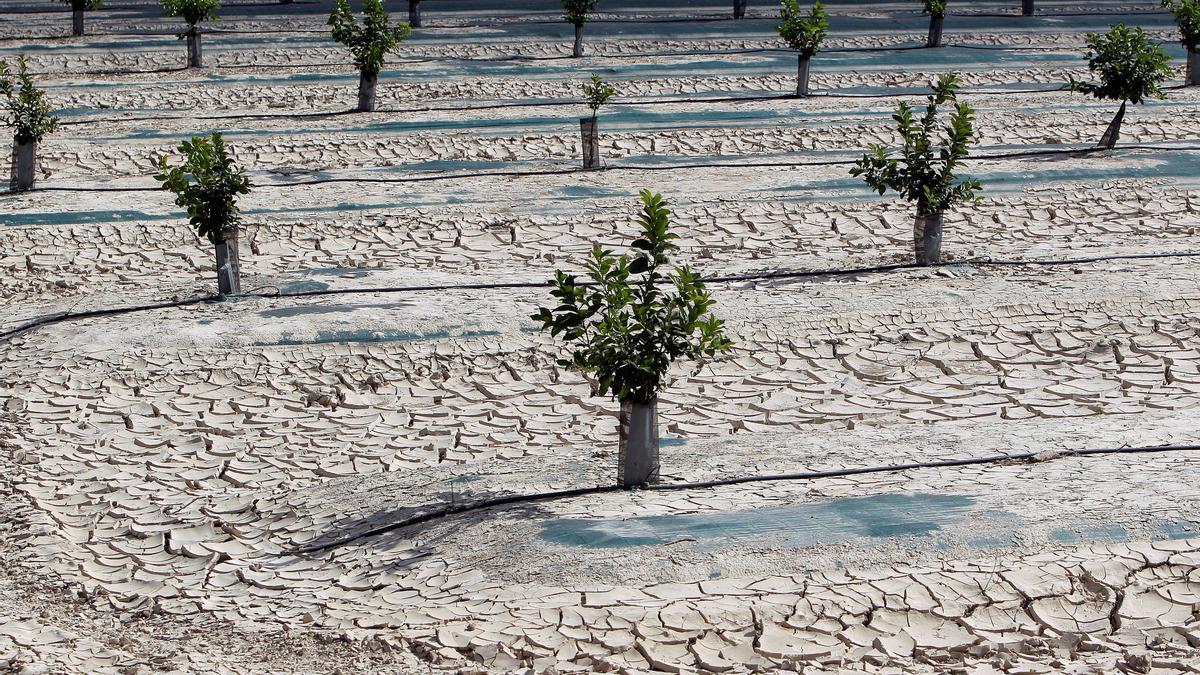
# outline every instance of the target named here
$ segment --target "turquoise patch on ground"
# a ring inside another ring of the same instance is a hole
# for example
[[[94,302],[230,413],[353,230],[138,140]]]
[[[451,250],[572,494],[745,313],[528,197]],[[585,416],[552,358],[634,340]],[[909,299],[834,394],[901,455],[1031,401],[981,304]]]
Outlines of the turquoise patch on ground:
[[[545,523],[539,537],[551,543],[590,548],[617,548],[630,546],[661,545],[684,539],[694,540],[701,544],[735,543],[752,539],[770,539],[773,544],[801,547],[860,538],[876,538],[930,535],[945,526],[960,524],[971,512],[976,500],[967,496],[920,494],[883,494],[867,497],[840,499],[822,503],[745,511],[644,517],[621,520],[555,519]]]

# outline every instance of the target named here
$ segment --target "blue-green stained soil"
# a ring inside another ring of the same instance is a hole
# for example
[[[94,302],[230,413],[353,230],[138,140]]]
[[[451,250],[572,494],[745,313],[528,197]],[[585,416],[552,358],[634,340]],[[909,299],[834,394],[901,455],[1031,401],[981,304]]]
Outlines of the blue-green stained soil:
[[[1034,525],[1013,514],[982,507],[974,496],[915,493],[889,493],[871,496],[837,499],[826,502],[736,511],[614,519],[561,518],[544,521],[538,536],[544,541],[566,546],[594,549],[608,549],[638,546],[659,546],[684,541],[699,550],[713,550],[735,546],[756,546],[802,548],[847,542],[865,546],[883,544],[891,540],[922,540],[922,548],[947,550],[954,545],[994,551],[1012,547],[1015,540]],[[1083,545],[1128,541],[1137,537],[1118,523],[1077,522],[1058,522],[1046,535],[1052,544]],[[1179,539],[1199,536],[1200,526],[1192,522],[1168,521],[1150,525],[1151,539]]]
[[[822,503],[753,510],[683,515],[651,516],[621,520],[556,519],[545,523],[539,536],[546,541],[563,545],[602,548],[665,544],[682,539],[695,539],[702,548],[769,540],[777,544],[797,548],[857,539],[932,535],[944,527],[961,523],[972,511],[976,499],[971,496],[919,494],[884,494],[869,497],[840,499]]]

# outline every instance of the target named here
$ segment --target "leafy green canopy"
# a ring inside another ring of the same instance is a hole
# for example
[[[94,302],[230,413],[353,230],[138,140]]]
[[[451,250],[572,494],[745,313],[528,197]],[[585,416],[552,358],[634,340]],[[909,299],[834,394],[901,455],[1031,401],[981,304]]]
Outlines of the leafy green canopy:
[[[967,156],[974,133],[974,110],[965,103],[957,102],[956,97],[959,81],[957,74],[945,74],[933,86],[933,92],[928,98],[927,109],[920,121],[915,120],[912,107],[902,102],[893,118],[903,139],[903,147],[899,157],[893,159],[885,146],[876,144],[851,169],[851,175],[863,177],[869,186],[883,196],[890,188],[907,201],[916,202],[919,216],[941,213],[960,203],[975,201],[977,192],[982,189],[980,182],[974,179],[958,180],[955,171]],[[945,128],[946,138],[943,145],[935,146],[939,107],[949,101],[955,102],[955,107]]]
[[[248,194],[252,186],[243,169],[237,166],[227,151],[222,135],[214,132],[210,137],[198,136],[182,143],[178,148],[185,158],[182,165],[170,167],[167,156],[160,157],[159,166],[161,172],[155,176],[165,190],[173,192],[176,196],[175,204],[186,209],[191,223],[196,229],[199,236],[206,237],[213,245],[224,242],[226,232],[234,230],[241,220],[236,195]]]
[[[160,0],[164,10],[164,17],[182,17],[188,25],[188,30],[177,36],[181,38],[198,35],[198,23],[207,20],[215,20],[219,18],[215,12],[220,6],[220,0]]]
[[[45,98],[44,92],[36,88],[28,71],[24,55],[19,55],[17,61],[17,73],[15,81],[6,61],[0,60],[0,94],[4,99],[4,123],[15,130],[15,139],[18,144],[33,142],[40,142],[45,135],[54,131],[58,127],[59,118],[51,114],[51,109]]]
[[[351,11],[348,0],[336,0],[327,24],[332,27],[332,37],[350,49],[356,66],[362,73],[370,75],[378,74],[382,68],[386,54],[395,51],[399,44],[411,35],[412,29],[405,23],[397,22],[394,26],[390,25],[388,12],[384,8],[383,0],[363,0],[363,23],[359,24]]]
[[[99,9],[102,5],[102,0],[56,0],[59,2],[71,5],[72,9],[77,10],[84,10],[91,11]]]
[[[586,103],[591,110],[593,119],[595,118],[598,112],[599,108],[606,104],[616,93],[614,87],[607,83],[603,82],[599,74],[591,74],[591,82],[583,84],[583,91]]]
[[[1200,0],[1162,0],[1162,6],[1172,12],[1181,33],[1181,43],[1188,49],[1193,50],[1200,46]]]
[[[595,10],[598,0],[562,0],[565,13],[565,21],[576,26],[583,26],[590,18],[590,13]]]
[[[1101,83],[1080,82],[1072,79],[1070,85],[1072,90],[1092,95],[1101,99],[1110,99],[1140,104],[1148,98],[1165,98],[1159,85],[1170,75],[1169,56],[1159,44],[1152,42],[1140,27],[1130,27],[1122,23],[1111,26],[1107,34],[1087,33],[1088,50],[1085,55],[1089,62],[1089,70],[1099,76]]]
[[[828,33],[829,25],[826,12],[821,1],[816,0],[807,17],[802,13],[797,0],[783,0],[780,17],[781,23],[776,27],[780,36],[791,48],[799,51],[801,56],[810,58],[818,52]]]
[[[935,17],[944,17],[947,9],[948,0],[922,0],[924,13]]]
[[[651,402],[666,385],[667,372],[676,359],[709,356],[729,350],[733,343],[723,335],[723,322],[707,311],[715,304],[700,278],[685,265],[664,274],[663,269],[670,264],[669,253],[679,248],[672,242],[679,237],[670,231],[670,212],[662,196],[645,189],[640,193],[644,208],[638,220],[642,235],[632,243],[633,255],[616,256],[596,245],[585,267],[591,284],[581,284],[576,277],[557,270],[550,293],[561,302],[555,309],[542,308],[531,317],[575,347],[571,358],[558,361],[561,366],[597,375],[600,395],[611,394],[620,401]]]

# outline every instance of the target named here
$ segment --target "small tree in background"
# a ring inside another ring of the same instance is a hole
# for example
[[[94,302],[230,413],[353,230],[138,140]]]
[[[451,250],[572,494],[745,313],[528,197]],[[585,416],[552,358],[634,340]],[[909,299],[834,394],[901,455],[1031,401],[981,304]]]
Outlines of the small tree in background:
[[[733,0],[733,17],[735,20],[744,18],[745,16],[748,0]]]
[[[164,17],[182,17],[188,26],[184,32],[178,34],[178,39],[187,39],[188,61],[188,67],[203,68],[203,62],[200,22],[210,20],[215,20],[219,18],[215,12],[220,6],[220,0],[160,0],[164,10]]]
[[[98,10],[101,6],[101,0],[58,0],[58,1],[71,6],[72,11],[73,29],[72,33],[74,37],[82,37],[85,33],[84,12]]]
[[[252,186],[243,169],[238,167],[227,151],[222,135],[214,132],[210,137],[194,137],[178,146],[185,162],[178,166],[170,166],[168,156],[160,156],[159,165],[161,173],[154,177],[162,183],[162,188],[176,194],[175,204],[186,209],[191,223],[200,237],[207,238],[216,248],[217,275],[219,292],[228,295],[240,294],[240,264],[238,252],[238,226],[241,220],[237,199],[238,195],[248,194]]]
[[[0,95],[4,100],[4,124],[14,129],[14,138],[10,190],[22,191],[32,188],[36,180],[37,145],[47,133],[52,133],[57,127],[59,119],[51,114],[51,110],[43,92],[35,86],[28,72],[25,57],[21,54],[17,60],[17,72],[15,80],[7,62],[0,59]]]
[[[1121,23],[1111,26],[1107,34],[1087,33],[1088,50],[1085,55],[1089,62],[1089,70],[1099,76],[1100,83],[1078,82],[1072,78],[1070,85],[1072,90],[1092,95],[1099,99],[1121,100],[1120,108],[1099,142],[1099,147],[1112,149],[1119,139],[1127,103],[1142,104],[1149,98],[1165,99],[1160,86],[1171,73],[1168,55],[1161,46],[1151,41],[1142,29]]]
[[[916,204],[916,219],[914,229],[914,245],[917,263],[923,265],[939,263],[944,213],[958,204],[977,201],[976,193],[982,189],[978,179],[959,180],[954,172],[967,157],[974,134],[974,111],[967,104],[955,101],[959,82],[955,74],[942,75],[933,87],[924,116],[917,121],[909,104],[901,102],[894,117],[904,143],[899,157],[893,158],[885,146],[872,144],[870,153],[864,155],[851,170],[851,175],[863,177],[869,186],[882,195],[889,190],[895,191],[905,200]],[[939,125],[939,106],[954,101],[955,107],[945,129],[946,139],[939,145],[934,137]]]
[[[369,112],[375,109],[377,82],[387,54],[396,50],[400,43],[409,37],[413,30],[401,21],[391,26],[388,12],[384,9],[383,0],[363,0],[363,20],[360,25],[352,14],[348,0],[336,0],[327,24],[332,27],[332,37],[350,49],[356,66],[360,72],[358,111]]]
[[[640,193],[644,209],[638,220],[642,235],[632,243],[633,254],[618,257],[596,245],[585,267],[592,285],[581,285],[575,276],[558,271],[551,283],[558,306],[552,309],[543,307],[531,317],[556,336],[561,336],[574,349],[570,359],[559,360],[559,365],[595,375],[600,396],[610,394],[620,402],[620,450],[617,483],[626,488],[659,481],[657,394],[666,387],[669,368],[677,359],[709,357],[728,350],[733,344],[723,335],[723,322],[708,311],[715,304],[702,281],[686,265],[669,270],[671,252],[677,250],[676,235],[670,231],[670,212],[662,196],[645,189]]]
[[[1022,0],[1022,16],[1032,16],[1035,11],[1035,0]]]
[[[777,27],[778,34],[790,47],[798,52],[798,63],[796,97],[808,96],[809,91],[809,67],[811,58],[818,52],[827,35],[829,27],[825,10],[821,0],[816,0],[807,17],[802,13],[797,0],[782,0],[782,7],[780,17],[781,22]]]
[[[583,25],[590,20],[590,13],[595,10],[598,0],[562,0],[565,13],[565,20],[574,26],[575,36],[573,51],[573,57],[578,58],[583,56]]]
[[[933,48],[940,47],[942,43],[943,30],[948,0],[922,0],[923,4],[923,13],[930,15],[930,23],[927,41],[927,47]]]
[[[583,90],[586,105],[593,111],[591,117],[580,119],[581,132],[583,147],[583,162],[585,170],[598,166],[600,160],[597,117],[599,109],[609,101],[616,93],[614,88],[607,83],[603,82],[599,75],[592,74],[590,83],[584,83]]]
[[[413,28],[418,28],[422,27],[421,10],[420,4],[421,0],[409,0],[409,25]]]
[[[1181,34],[1181,42],[1187,52],[1187,58],[1186,82],[1187,86],[1195,86],[1200,85],[1200,0],[1162,0],[1162,5],[1172,12]]]

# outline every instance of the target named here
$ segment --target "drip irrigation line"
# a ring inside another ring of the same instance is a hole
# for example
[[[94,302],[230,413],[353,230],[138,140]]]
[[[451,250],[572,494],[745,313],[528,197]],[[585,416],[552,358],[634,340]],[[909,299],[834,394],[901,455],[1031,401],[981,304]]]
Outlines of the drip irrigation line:
[[[81,312],[64,312],[48,315],[12,329],[0,331],[0,341],[7,340],[17,335],[43,326],[71,321],[77,321],[86,319],[151,311],[161,309],[178,308],[218,300],[220,296],[214,295],[208,295],[179,300],[124,307],[89,310]]]
[[[432,182],[476,178],[503,177],[531,177],[610,172],[659,172],[679,170],[723,168],[797,168],[833,166],[848,166],[856,164],[859,159],[786,162],[719,162],[685,163],[666,165],[609,165],[594,169],[575,168],[558,170],[479,172],[391,178],[357,178],[353,177],[318,179],[288,183],[262,184],[261,188],[283,188],[295,186],[309,186],[333,183],[362,183],[383,184]],[[1106,148],[1087,147],[1073,149],[1033,150],[1004,153],[986,153],[969,157],[964,161],[1000,161],[1012,159],[1069,155],[1079,157],[1109,152]],[[1187,151],[1200,151],[1200,146],[1155,146],[1131,145],[1116,148],[1122,150]],[[840,152],[862,153],[865,149],[844,149]],[[143,188],[125,188],[130,191]]]
[[[1170,12],[1158,10],[1133,10],[1129,11],[1106,11],[1084,12],[1048,12],[1038,11],[1030,18],[1022,14],[1006,13],[967,13],[955,15],[962,18],[1015,18],[1022,19],[1044,17],[1056,18],[1061,17],[1125,16],[1164,16],[1171,15]]]
[[[512,109],[579,106],[579,99],[556,99],[544,101],[528,101],[456,106],[428,106],[404,108],[379,108],[367,114],[351,109],[329,111],[276,113],[251,113],[224,115],[174,116],[147,116],[86,119],[60,122],[59,126],[84,126],[88,125],[171,120],[187,121],[196,120],[214,121],[233,120],[313,119],[361,115],[368,117],[373,114],[395,114],[441,112],[464,112]],[[608,102],[608,106],[643,106],[724,103],[749,103],[771,101],[797,101],[825,98],[848,98],[852,99],[891,98],[926,95],[926,92],[909,90],[875,94],[862,94],[828,90],[814,92],[805,97],[783,93],[763,95],[648,99],[625,99]],[[1069,91],[1065,83],[1053,88],[1013,90],[959,90],[957,96],[985,96],[1065,92]],[[1179,85],[1163,89],[1184,88]]]
[[[825,92],[818,91],[809,95],[810,98],[883,99],[927,95],[927,92],[911,90],[906,91],[879,93],[864,93],[840,92],[834,90]],[[1028,89],[962,90],[955,93],[959,96],[969,95],[988,96],[995,96],[1066,92],[1070,92],[1069,85],[1064,83],[1050,88]]]
[[[1013,259],[971,258],[928,265],[913,263],[896,263],[862,267],[815,270],[784,270],[706,277],[700,279],[706,283],[730,283],[823,277],[857,276],[907,270],[929,269],[970,264],[984,266],[1065,266],[1117,260],[1138,260],[1200,257],[1200,252],[1173,252],[1137,254],[1119,254],[1059,259]],[[288,292],[280,291],[247,293],[231,297],[267,299],[300,298],[357,294],[376,294],[546,288],[551,285],[549,281],[520,281],[470,284],[444,284],[413,286],[365,287]],[[71,321],[181,307],[222,300],[226,297],[218,294],[150,304],[76,312],[63,312],[42,317],[21,326],[0,332],[0,341],[43,326]],[[578,286],[595,286],[594,282],[580,281]]]
[[[617,172],[656,172],[703,169],[776,168],[798,168],[855,165],[860,159],[832,159],[794,162],[783,161],[771,162],[715,162],[662,165],[611,165],[590,169],[577,168],[522,171],[485,171],[462,173],[423,175],[388,178],[382,177],[335,177],[280,183],[262,183],[254,186],[259,189],[282,189],[330,184],[398,184],[436,182],[481,178],[519,178]],[[987,153],[968,157],[965,162],[994,161],[1040,157],[1069,156],[1081,158],[1096,154],[1109,153],[1109,148],[1090,147],[1021,151],[1006,153]],[[25,193],[40,192],[135,193],[162,191],[155,186],[133,187],[46,186],[33,188]],[[1114,149],[1161,152],[1189,152],[1200,151],[1200,146],[1172,146],[1126,145]],[[836,152],[859,153],[864,149],[844,149]]]
[[[1002,51],[1065,52],[1078,51],[1083,45],[1051,46],[1013,45],[984,45],[949,42],[935,49],[923,44],[856,47],[837,47],[820,50],[824,54],[886,53],[948,48],[958,48],[970,50]],[[794,54],[796,50],[780,47],[763,47],[759,48],[705,49],[652,52],[610,53],[589,53],[588,58],[621,59],[693,56],[730,56],[743,54],[779,53]],[[528,62],[574,60],[572,55],[533,55],[512,54],[490,57],[446,56],[416,57],[394,61],[388,64],[398,66],[426,63],[436,63],[453,61],[483,63]],[[262,69],[339,68],[356,66],[353,62],[319,62],[315,63],[254,64],[217,64],[211,68],[219,70]],[[81,71],[81,75],[136,75],[187,71],[188,67],[145,70],[113,70]],[[208,34],[259,34],[280,33],[323,34],[329,32],[316,30],[260,31],[215,30],[204,31]],[[176,33],[114,33],[105,35],[139,37],[174,37]],[[50,39],[71,39],[69,35]]]
[[[1036,46],[1029,46],[979,45],[973,45],[961,43],[947,43],[946,47],[952,47],[971,50],[998,51],[1077,51],[1084,48],[1084,45],[1070,45],[1062,47]]]
[[[893,473],[935,468],[951,468],[1017,462],[1038,462],[1061,458],[1090,457],[1109,455],[1179,452],[1200,450],[1200,444],[1169,445],[1034,451],[956,459],[778,474],[744,476],[696,482],[647,484],[630,490],[617,486],[598,486],[546,492],[514,495],[476,501],[420,514],[397,522],[379,526],[336,540],[282,551],[279,555],[297,555],[321,552],[356,542],[363,539],[453,516],[521,503],[545,502],[598,494],[637,490],[657,492],[696,490],[762,482],[803,481],[874,474]]]
[[[399,184],[450,181],[479,178],[520,178],[618,172],[664,172],[697,169],[782,168],[796,168],[855,165],[859,160],[854,158],[791,162],[787,161],[763,162],[720,162],[684,163],[665,165],[609,165],[591,169],[577,168],[522,171],[487,171],[395,177],[335,177],[280,183],[263,183],[255,185],[255,189],[283,189],[330,184]],[[997,161],[1028,158],[1062,156],[1083,157],[1111,152],[1108,148],[1089,147],[1022,151],[1006,153],[985,153],[966,158],[964,162]],[[161,186],[130,187],[47,186],[33,188],[22,193],[43,192],[132,193],[161,191]],[[1113,149],[1161,152],[1200,152],[1200,146],[1175,146],[1125,145]],[[861,153],[863,149],[848,148],[834,152]]]
[[[590,54],[588,58],[619,59],[695,56],[730,56],[743,54],[781,53],[792,54],[796,51],[788,48],[764,47],[760,48],[739,48],[723,50],[682,50],[676,51]],[[514,54],[490,57],[458,57],[454,56],[411,58],[389,63],[398,66],[425,63],[434,63],[454,61],[476,63],[531,62],[573,60],[572,55],[529,55]],[[356,66],[351,62],[321,62],[317,63],[257,64],[219,64],[213,67],[219,70],[261,69],[339,68]],[[869,47],[847,47],[824,49],[819,53],[843,54],[900,52],[933,49],[925,45],[897,45]],[[1069,51],[1081,49],[1077,46],[1057,47],[1045,47],[1018,45],[973,45],[961,43],[947,43],[943,47],[982,50],[1013,51]],[[186,67],[180,68],[152,70],[106,71],[82,71],[83,75],[133,75],[185,71]]]
[[[1120,254],[1053,259],[970,258],[927,265],[915,263],[898,263],[849,268],[806,270],[782,270],[704,277],[700,280],[705,283],[731,283],[824,277],[854,276],[964,265],[995,266],[1065,266],[1117,260],[1143,260],[1200,257],[1200,252],[1174,252],[1135,254]],[[467,290],[506,290],[550,287],[549,281],[525,281],[452,285],[434,285],[391,287],[364,287],[289,292],[279,291],[245,294],[237,297],[251,297],[267,299],[312,297],[357,294],[460,291]],[[596,284],[587,280],[576,282],[578,286],[590,287]]]

